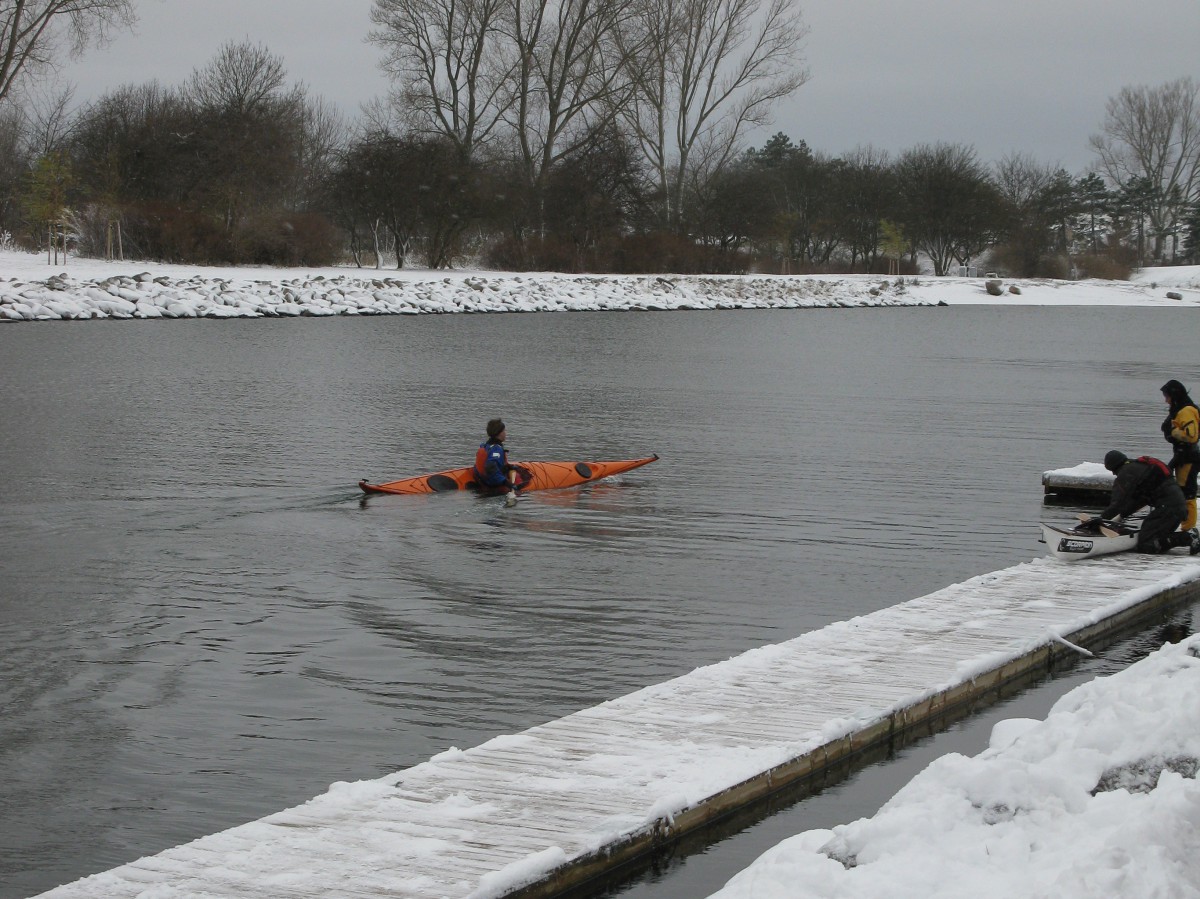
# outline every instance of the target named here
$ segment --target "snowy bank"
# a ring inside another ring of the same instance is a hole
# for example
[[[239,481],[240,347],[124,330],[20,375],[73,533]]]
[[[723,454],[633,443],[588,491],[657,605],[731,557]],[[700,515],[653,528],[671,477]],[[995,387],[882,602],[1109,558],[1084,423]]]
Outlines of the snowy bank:
[[[111,318],[206,318],[454,313],[589,311],[625,311],[921,305],[928,303],[907,294],[903,285],[792,278],[624,277],[473,275],[424,280],[339,276],[250,281],[195,276],[182,280],[145,273],[133,277],[115,276],[99,281],[57,276],[40,282],[0,281],[0,320],[49,320]]]
[[[261,268],[213,268],[75,259],[50,274],[44,257],[0,251],[0,321],[165,318],[239,318],[395,314],[863,307],[975,304],[1004,305],[1103,305],[1200,306],[1200,289],[1165,289],[1152,279],[1134,282],[1025,280],[1006,282],[1004,296],[988,295],[982,279],[949,277],[887,278],[863,275],[829,276],[606,276],[544,273],[385,271],[344,268],[312,270]]]
[[[990,747],[973,759],[954,753],[941,757],[897,793],[875,816],[832,829],[803,832],[772,848],[715,894],[722,899],[783,899],[801,895],[815,899],[860,899],[865,896],[924,899],[970,895],[978,899],[1053,896],[1057,899],[1091,899],[1095,897],[1200,897],[1200,786],[1196,778],[1200,756],[1200,635],[1181,644],[1168,646],[1122,672],[1081,685],[1057,702],[1044,722],[1009,720],[994,727]]]
[[[1148,267],[1141,269],[1132,276],[1131,280],[1140,284],[1150,285],[1156,288],[1168,288],[1196,290],[1200,290],[1200,266],[1178,266]]]

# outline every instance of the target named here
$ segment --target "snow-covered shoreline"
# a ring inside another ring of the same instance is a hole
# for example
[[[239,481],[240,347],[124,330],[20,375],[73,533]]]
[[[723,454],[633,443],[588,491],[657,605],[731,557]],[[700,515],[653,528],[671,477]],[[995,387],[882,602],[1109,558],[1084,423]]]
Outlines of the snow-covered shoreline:
[[[98,280],[76,280],[67,274],[38,282],[0,281],[0,320],[19,321],[118,318],[240,318],[348,315],[588,311],[650,311],[684,309],[724,309],[931,305],[908,294],[904,285],[807,279],[672,277],[572,277],[568,276],[474,275],[425,280],[320,276],[262,281],[192,278],[179,280],[146,272],[132,277],[121,275]]]
[[[386,271],[343,268],[316,269],[220,268],[72,259],[63,267],[49,267],[44,257],[0,250],[0,322],[99,319],[218,318],[575,311],[656,311],[660,310],[842,308],[976,304],[999,305],[1095,305],[1200,306],[1200,280],[1194,266],[1144,271],[1136,281],[1057,281],[1037,279],[1006,281],[1002,297],[987,294],[982,278],[932,277],[883,278],[865,275],[790,276],[572,275],[552,273]]]

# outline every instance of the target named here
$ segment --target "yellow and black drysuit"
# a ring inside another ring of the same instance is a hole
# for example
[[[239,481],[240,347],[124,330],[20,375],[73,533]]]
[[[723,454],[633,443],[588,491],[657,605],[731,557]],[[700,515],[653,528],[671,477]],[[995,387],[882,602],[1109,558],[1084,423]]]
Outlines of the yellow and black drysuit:
[[[1182,531],[1196,527],[1197,521],[1197,474],[1200,464],[1200,411],[1190,397],[1185,387],[1178,380],[1170,380],[1160,388],[1170,405],[1170,411],[1161,426],[1165,439],[1172,444],[1174,451],[1168,464],[1184,494],[1187,504],[1187,515],[1180,527]]]

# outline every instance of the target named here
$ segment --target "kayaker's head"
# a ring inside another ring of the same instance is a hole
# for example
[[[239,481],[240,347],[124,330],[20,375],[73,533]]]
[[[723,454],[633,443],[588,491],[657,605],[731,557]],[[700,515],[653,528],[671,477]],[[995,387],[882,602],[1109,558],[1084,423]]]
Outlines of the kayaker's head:
[[[502,443],[505,437],[506,427],[502,419],[497,418],[488,421],[486,428],[486,432],[489,439]]]
[[[1107,470],[1115,474],[1128,460],[1127,456],[1123,453],[1117,450],[1110,450],[1106,455],[1104,461],[1104,465]]]

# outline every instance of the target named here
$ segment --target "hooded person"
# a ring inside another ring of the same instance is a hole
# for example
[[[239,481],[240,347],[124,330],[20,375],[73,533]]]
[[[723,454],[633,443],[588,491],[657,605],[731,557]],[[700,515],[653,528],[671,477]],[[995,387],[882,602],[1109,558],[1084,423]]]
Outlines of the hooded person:
[[[1119,450],[1110,450],[1104,458],[1105,467],[1115,475],[1111,503],[1100,515],[1100,521],[1120,520],[1147,506],[1152,507],[1138,532],[1137,551],[1155,554],[1164,553],[1174,547],[1188,547],[1192,555],[1200,553],[1200,537],[1192,533],[1177,530],[1187,511],[1183,494],[1166,464],[1156,458],[1144,456],[1131,460]]]
[[[1161,426],[1164,437],[1173,447],[1173,454],[1168,464],[1184,494],[1187,505],[1187,514],[1181,526],[1182,530],[1194,529],[1197,524],[1197,473],[1200,467],[1200,410],[1182,383],[1172,378],[1160,388],[1169,411]]]

